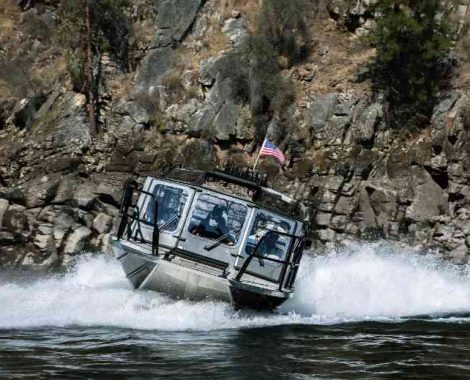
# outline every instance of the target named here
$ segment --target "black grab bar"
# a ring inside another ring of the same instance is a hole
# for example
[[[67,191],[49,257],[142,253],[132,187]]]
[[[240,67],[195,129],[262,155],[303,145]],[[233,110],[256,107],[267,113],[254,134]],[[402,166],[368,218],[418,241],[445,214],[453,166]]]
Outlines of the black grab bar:
[[[141,224],[144,224],[152,227],[153,232],[152,237],[152,255],[158,255],[159,234],[158,223],[158,201],[153,193],[148,192],[138,188],[137,182],[133,180],[129,180],[124,183],[123,193],[121,201],[120,212],[121,219],[117,233],[117,240],[120,240],[123,236],[125,231],[127,231],[127,240],[133,239],[142,243],[151,243],[146,241],[142,233]],[[140,210],[137,204],[132,203],[135,192],[149,196],[153,203],[154,209],[155,211],[152,223],[140,217]],[[136,222],[134,236],[132,236],[132,230],[134,222]]]
[[[276,283],[279,283],[279,290],[282,290],[288,266],[291,267],[286,281],[285,288],[291,289],[294,283],[301,257],[303,248],[305,243],[305,237],[268,229],[267,228],[267,233],[262,237],[255,247],[252,253],[246,258],[235,279],[240,282],[242,277],[246,272],[248,267],[253,259],[253,258],[257,258],[261,260],[265,260],[282,264],[281,273]],[[258,254],[258,250],[261,244],[270,234],[276,234],[285,236],[291,238],[285,259],[283,260],[267,257]],[[293,257],[292,263],[290,263],[292,255]]]

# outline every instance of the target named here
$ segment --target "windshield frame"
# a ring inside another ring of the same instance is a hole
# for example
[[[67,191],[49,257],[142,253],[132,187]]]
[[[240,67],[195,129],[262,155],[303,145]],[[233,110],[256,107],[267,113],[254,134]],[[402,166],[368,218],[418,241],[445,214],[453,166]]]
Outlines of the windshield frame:
[[[150,177],[151,179],[150,183],[146,186],[147,192],[153,194],[157,202],[157,207],[159,207],[159,200],[157,194],[155,194],[155,189],[159,186],[165,186],[170,188],[177,189],[182,191],[182,197],[186,198],[180,213],[178,221],[173,229],[160,229],[161,226],[166,224],[167,221],[160,225],[159,225],[157,221],[156,227],[159,231],[161,233],[173,234],[179,230],[182,226],[185,220],[184,216],[190,206],[191,194],[191,190],[189,186],[159,179]],[[146,216],[150,202],[152,202],[150,195],[146,195],[142,203],[141,214],[142,212],[142,219],[147,220]],[[157,218],[160,212],[157,212]],[[180,199],[180,205],[181,203],[181,197]]]
[[[243,221],[236,233],[236,239],[233,244],[229,244],[223,240],[219,245],[230,249],[238,248],[244,242],[245,234],[245,230],[247,226],[247,222],[251,219],[251,206],[249,201],[243,200],[237,197],[233,197],[218,191],[212,191],[205,188],[194,198],[191,208],[188,213],[186,225],[184,227],[185,233],[192,238],[202,241],[206,241],[216,242],[222,235],[217,238],[214,238],[206,236],[199,236],[190,231],[191,223],[193,220],[193,216],[201,197],[204,196],[208,196],[222,200],[227,202],[226,210],[228,211],[234,204],[245,208],[245,213]],[[229,225],[227,215],[227,226]]]

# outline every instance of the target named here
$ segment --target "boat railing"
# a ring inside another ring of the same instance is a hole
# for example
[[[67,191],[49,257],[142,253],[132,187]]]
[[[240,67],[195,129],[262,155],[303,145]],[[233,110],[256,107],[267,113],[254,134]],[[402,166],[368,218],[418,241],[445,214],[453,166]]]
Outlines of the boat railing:
[[[158,218],[158,202],[154,194],[141,189],[140,189],[135,181],[127,181],[124,185],[124,187],[120,210],[119,210],[121,219],[117,233],[117,239],[119,240],[126,234],[127,240],[133,240],[137,242],[152,245],[152,254],[157,256],[158,252],[159,237]],[[142,218],[139,203],[140,194],[143,194],[150,199],[153,204],[154,213],[152,221]],[[152,227],[152,242],[146,240],[142,231],[142,224]],[[134,204],[134,194],[139,194],[135,203]]]
[[[304,236],[300,236],[268,229],[266,234],[262,237],[255,247],[253,251],[246,259],[240,269],[235,279],[240,283],[244,274],[247,273],[247,269],[254,258],[258,258],[260,261],[264,260],[276,263],[282,265],[279,277],[276,281],[272,281],[279,285],[279,290],[286,289],[292,289],[295,281],[306,240]],[[281,235],[290,239],[290,243],[284,259],[279,259],[259,254],[258,252],[259,248],[263,242],[271,234]],[[252,272],[248,273],[257,277],[262,277]]]

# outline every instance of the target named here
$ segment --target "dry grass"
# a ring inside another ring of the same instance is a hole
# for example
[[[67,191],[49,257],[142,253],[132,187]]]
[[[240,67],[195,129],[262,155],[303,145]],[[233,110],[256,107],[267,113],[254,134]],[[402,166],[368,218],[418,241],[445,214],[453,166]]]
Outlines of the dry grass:
[[[128,97],[131,93],[134,87],[134,73],[127,73],[129,74],[124,74],[113,79],[109,83],[109,89],[111,94],[113,98],[119,99],[123,99]]]
[[[0,44],[4,43],[9,39],[10,39],[17,29],[17,27],[20,23],[20,18],[21,14],[19,8],[15,4],[15,0],[0,0]]]
[[[171,70],[162,80],[162,84],[166,87],[168,94],[171,103],[174,103],[183,98],[184,88],[182,82],[182,72],[177,68]]]
[[[375,49],[370,48],[367,43],[348,32],[344,31],[338,29],[335,22],[329,19],[320,19],[314,21],[310,28],[310,34],[312,37],[312,49],[306,63],[297,66],[299,71],[307,66],[315,68],[316,74],[314,78],[311,82],[301,82],[297,90],[297,94],[304,94],[304,101],[309,97],[321,95],[333,92],[337,92],[341,94],[352,93],[359,94],[370,91],[370,83],[366,82],[360,83],[356,82],[359,69],[372,61],[375,54]],[[298,97],[298,100],[302,101],[302,97]]]
[[[253,31],[255,24],[256,18],[259,11],[260,5],[258,0],[224,0],[222,7],[222,14],[225,19],[231,17],[232,11],[239,11],[243,16],[247,23],[247,26],[249,30]]]

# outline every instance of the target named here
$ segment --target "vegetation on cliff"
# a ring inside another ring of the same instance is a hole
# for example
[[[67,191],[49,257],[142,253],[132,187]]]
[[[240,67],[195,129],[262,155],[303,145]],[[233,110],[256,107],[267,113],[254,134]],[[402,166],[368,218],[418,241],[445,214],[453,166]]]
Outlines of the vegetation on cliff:
[[[387,110],[386,115],[388,124],[393,127],[404,127],[412,129],[422,127],[428,123],[439,92],[445,84],[446,61],[452,42],[452,32],[449,22],[451,8],[447,3],[440,0],[419,0],[415,1],[401,0],[379,0],[376,9],[381,15],[377,21],[377,26],[372,35],[372,40],[377,48],[377,53],[374,65],[373,81],[376,90],[383,92]]]
[[[226,66],[225,75],[232,79],[234,95],[241,100],[250,104],[254,126],[257,133],[256,139],[260,141],[266,132],[267,121],[271,119],[274,114],[281,115],[295,99],[294,91],[292,82],[281,74],[281,70],[300,62],[308,56],[310,45],[310,39],[305,18],[309,8],[306,0],[294,0],[287,2],[280,0],[265,0],[255,21],[254,29],[243,42],[240,47],[232,52],[229,57],[230,61]]]
[[[67,66],[71,77],[74,90],[85,94],[87,99],[88,116],[91,135],[96,134],[97,129],[98,97],[98,90],[100,70],[96,72],[95,57],[99,57],[96,63],[100,64],[100,57],[105,50],[109,50],[120,58],[125,60],[127,53],[127,40],[117,32],[123,29],[122,25],[127,23],[123,10],[127,0],[100,0],[96,1],[84,0],[64,0],[60,2],[61,32],[61,38],[68,50],[67,55]]]

